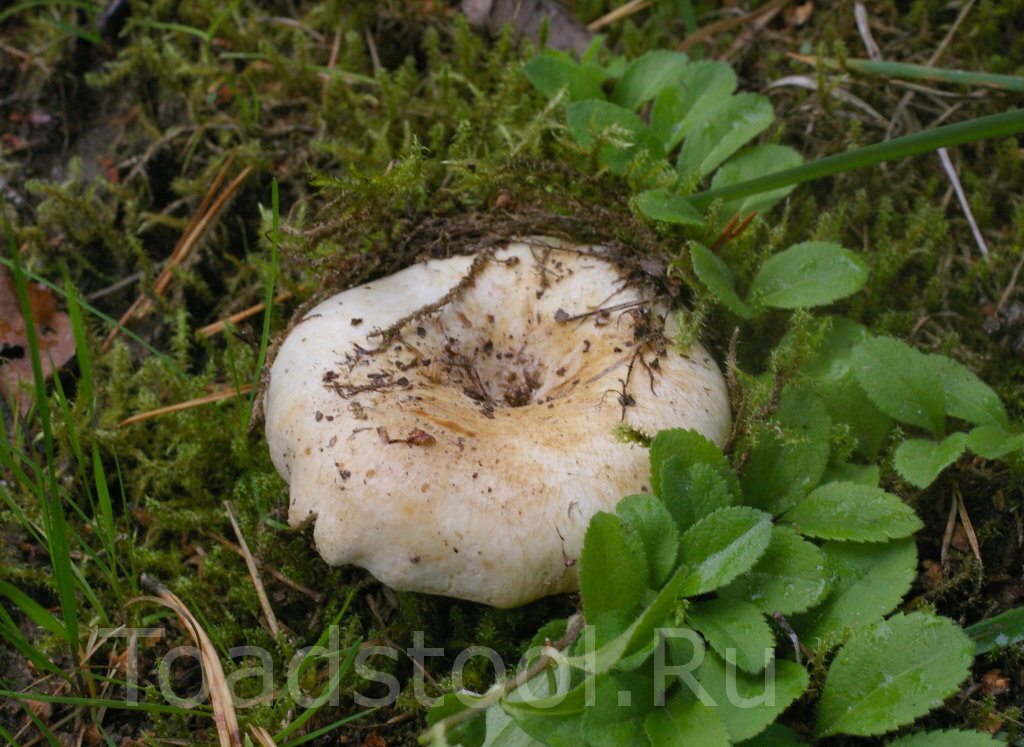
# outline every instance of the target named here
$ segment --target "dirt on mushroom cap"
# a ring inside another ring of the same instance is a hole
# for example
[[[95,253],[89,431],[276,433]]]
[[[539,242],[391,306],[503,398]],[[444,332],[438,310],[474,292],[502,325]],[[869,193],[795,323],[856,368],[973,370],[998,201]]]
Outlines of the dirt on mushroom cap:
[[[290,521],[296,525],[315,519],[316,545],[329,564],[358,564],[394,588],[453,596],[505,607],[576,588],[575,561],[589,517],[598,510],[611,510],[623,495],[648,490],[646,450],[616,440],[613,430],[619,422],[650,433],[667,427],[690,427],[721,443],[730,427],[727,399],[720,372],[703,349],[695,347],[682,356],[671,348],[675,322],[647,288],[626,282],[619,271],[589,248],[546,239],[534,239],[485,254],[426,262],[328,299],[304,316],[283,344],[273,367],[266,400],[267,434],[275,464],[291,485]]]

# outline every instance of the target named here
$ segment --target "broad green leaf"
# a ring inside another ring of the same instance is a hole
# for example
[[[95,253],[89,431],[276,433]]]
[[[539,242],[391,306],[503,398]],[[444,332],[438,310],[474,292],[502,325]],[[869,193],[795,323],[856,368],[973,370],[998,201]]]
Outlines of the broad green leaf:
[[[738,484],[734,474],[724,475],[720,469],[705,462],[685,465],[681,456],[673,456],[662,467],[662,500],[679,530],[685,531],[699,520],[719,509],[734,504],[738,495]]]
[[[498,704],[487,709],[484,718],[486,729],[486,737],[482,747],[542,747],[544,746],[525,732]]]
[[[566,108],[568,128],[577,142],[583,149],[592,149],[600,142],[597,153],[599,162],[613,173],[619,175],[625,175],[636,159],[643,155],[652,160],[664,158],[664,152],[659,142],[651,136],[645,124],[635,113],[606,101],[590,99],[568,104]]]
[[[656,97],[651,110],[650,125],[652,133],[657,137],[667,151],[671,151],[707,113],[727,100],[737,88],[737,81],[735,73],[730,65],[715,61],[699,61],[690,63],[682,72],[679,88],[664,88]]]
[[[649,454],[652,492],[661,498],[661,472],[663,464],[670,458],[676,456],[680,457],[686,466],[700,462],[711,464],[724,474],[733,474],[730,465],[719,447],[701,434],[693,430],[676,428],[660,431],[651,442]]]
[[[736,155],[721,166],[715,174],[711,184],[712,188],[722,187],[743,182],[754,178],[800,165],[804,159],[794,150],[786,146],[767,144],[752,147]],[[729,216],[737,214],[744,216],[756,211],[762,212],[768,209],[789,194],[795,185],[728,202],[723,207],[723,214]]]
[[[828,539],[872,542],[908,536],[924,526],[912,509],[901,501],[899,497],[879,488],[838,481],[820,486],[802,501],[783,515],[783,520],[792,523],[802,535]]]
[[[620,500],[616,507],[616,512],[632,529],[639,538],[644,550],[648,572],[647,584],[653,589],[659,588],[667,579],[674,569],[678,552],[679,534],[673,517],[663,503],[654,495],[631,495]]]
[[[597,677],[593,706],[585,709],[582,718],[585,743],[594,747],[620,747],[624,745],[643,744],[645,739],[644,720],[654,701],[654,685],[652,677],[626,672],[610,672]]]
[[[995,392],[964,365],[946,356],[931,354],[928,358],[937,371],[942,381],[945,397],[945,409],[947,414],[979,426],[992,426],[1009,429],[1009,422],[1004,406]]]
[[[1005,745],[1006,743],[982,732],[962,730],[944,730],[936,731],[921,732],[895,739],[888,743],[887,747],[991,747],[995,745]]]
[[[974,655],[978,656],[996,648],[1008,646],[1024,642],[1024,605],[1004,612],[989,619],[980,622],[968,627],[965,631],[974,642]]]
[[[590,519],[579,560],[580,585],[585,612],[589,619],[594,619],[608,610],[631,610],[639,604],[647,587],[648,572],[640,539],[618,516],[604,512],[598,512]]]
[[[872,336],[867,328],[846,316],[826,315],[830,326],[816,349],[814,359],[805,366],[805,373],[815,379],[821,379],[834,376],[834,366],[837,361],[848,362],[855,347]],[[783,339],[788,341],[789,334]]]
[[[852,368],[851,355],[853,348],[871,335],[865,327],[845,317],[835,316],[830,318],[831,326],[817,350],[817,357],[807,368],[806,372],[812,379],[814,389],[823,400],[834,424],[848,424],[858,442],[857,453],[868,459],[873,459],[882,445],[891,425],[891,419],[874,405],[855,378]]]
[[[634,110],[643,103],[654,98],[663,90],[671,88],[676,89],[682,86],[683,74],[688,62],[688,56],[682,53],[663,49],[649,52],[635,59],[627,66],[623,75],[616,85],[611,98],[613,102],[629,110]]]
[[[790,620],[800,635],[800,640],[815,649],[830,648],[841,640],[846,631],[853,631],[878,620],[895,608],[909,589],[916,573],[917,563],[916,543],[912,537],[891,542],[879,543],[825,542],[821,548],[828,558],[832,576],[832,590],[824,602],[806,614]]]
[[[574,686],[557,671],[554,676],[555,687],[549,687],[544,678],[536,678],[530,683],[514,691],[499,701],[502,708],[526,734],[544,744],[553,747],[577,747],[585,742],[583,734],[582,716],[595,689],[595,677],[591,676]],[[539,680],[540,684],[539,692],[531,690],[528,698],[523,690]]]
[[[986,459],[997,459],[1016,451],[1024,450],[1024,434],[1011,434],[1000,428],[992,426],[978,426],[968,434],[967,447],[980,456]]]
[[[872,401],[883,411],[897,420],[929,430],[935,435],[942,436],[945,430],[945,398],[942,377],[929,356],[892,337],[875,337],[859,343],[851,353],[851,361],[854,375]]]
[[[788,386],[783,392],[775,419],[783,433],[768,432],[759,440],[744,471],[742,486],[745,502],[775,515],[782,513],[797,503],[818,484],[826,468],[830,454],[829,439],[831,420],[820,398],[810,388],[798,389]]]
[[[816,731],[821,737],[840,733],[869,737],[886,732],[908,723],[941,705],[942,700],[954,692],[969,673],[973,646],[964,632],[948,619],[920,612],[907,615],[899,614],[854,634],[840,650],[831,664],[821,697]]]
[[[752,569],[741,575],[728,585],[718,590],[719,597],[746,600],[768,614],[779,612],[786,615],[803,611],[820,601],[829,589],[831,575],[828,566],[828,559],[819,547],[799,537],[792,529],[782,526],[775,526],[767,549]]]
[[[753,738],[742,742],[742,747],[799,747],[808,743],[792,729],[775,722],[762,732]]]
[[[733,668],[727,670],[727,664],[714,652],[708,651],[697,675],[698,680],[715,704],[715,709],[727,728],[731,739],[735,742],[751,738],[762,732],[797,698],[802,695],[809,683],[809,676],[804,668],[791,661],[776,659],[774,666],[774,671],[770,668],[760,675],[751,675]]]
[[[713,708],[689,697],[687,693],[680,691],[667,699],[663,707],[656,707],[648,713],[645,719],[645,730],[650,743],[659,747],[691,747],[696,744],[705,747],[728,747],[730,743],[727,729]]]
[[[763,512],[746,506],[730,506],[716,511],[693,525],[684,535],[681,542],[681,559],[684,566],[690,568],[692,574],[683,588],[683,594],[693,596],[711,591],[726,584],[753,566],[766,549],[771,537],[771,517]]]
[[[931,484],[946,467],[956,461],[964,452],[968,438],[967,433],[955,432],[940,442],[921,439],[908,439],[903,441],[897,449],[894,456],[894,466],[897,472],[910,483],[920,488],[924,488]]]
[[[703,635],[714,650],[724,658],[730,648],[734,651],[736,665],[742,670],[755,674],[762,671],[774,657],[774,636],[761,610],[752,604],[735,598],[721,598],[693,604],[686,612],[686,622]]]
[[[679,567],[653,600],[622,633],[593,651],[568,658],[569,665],[600,673],[615,667],[630,669],[643,661],[637,657],[654,649],[656,629],[664,626],[678,605],[680,597],[684,595],[687,586],[694,584],[694,573],[686,565]],[[609,616],[623,611],[619,610],[605,613]]]
[[[636,206],[640,213],[651,219],[679,225],[704,226],[706,222],[703,215],[698,211],[682,196],[666,189],[656,189],[645,191],[636,196]]]
[[[750,287],[747,301],[775,308],[789,309],[806,308],[828,304],[855,293],[865,284],[868,274],[867,265],[858,255],[834,243],[821,241],[808,241],[790,247],[770,257],[761,268]]]
[[[722,259],[698,242],[691,242],[690,251],[693,268],[698,277],[711,293],[731,311],[744,319],[751,319],[754,313],[740,298],[735,290],[733,275],[729,267]]]
[[[551,98],[558,94],[564,87],[567,91],[567,101],[571,102],[589,99],[604,99],[604,94],[601,85],[607,75],[602,68],[596,65],[579,65],[563,52],[547,48],[523,65],[523,71],[529,81],[542,93]]]
[[[829,466],[822,478],[822,483],[837,482],[851,482],[862,485],[877,487],[881,478],[880,468],[877,464],[864,465],[845,462]]]
[[[684,178],[698,178],[707,175],[773,123],[775,115],[770,102],[766,97],[751,93],[743,93],[730,97],[709,111],[691,126],[681,148],[677,163],[677,169]]]

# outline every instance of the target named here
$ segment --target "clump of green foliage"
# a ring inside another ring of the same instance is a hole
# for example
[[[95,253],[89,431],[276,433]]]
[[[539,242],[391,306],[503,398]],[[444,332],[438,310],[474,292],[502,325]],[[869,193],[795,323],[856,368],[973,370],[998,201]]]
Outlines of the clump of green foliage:
[[[911,585],[919,561],[912,535],[924,525],[900,497],[879,487],[883,456],[910,485],[925,489],[968,449],[983,458],[1019,460],[1024,442],[996,393],[965,366],[944,355],[923,353],[892,337],[874,335],[849,317],[808,312],[851,296],[866,284],[870,268],[858,255],[831,242],[806,241],[773,254],[756,266],[744,300],[739,295],[730,265],[699,240],[691,239],[687,277],[739,319],[755,323],[776,309],[793,311],[788,332],[773,353],[774,366],[762,378],[733,370],[748,403],[761,401],[768,419],[751,421],[741,410],[730,459],[717,447],[693,431],[663,431],[649,441],[652,494],[623,497],[614,514],[599,512],[590,521],[579,563],[583,613],[556,628],[566,652],[551,649],[552,628],[543,629],[525,655],[549,659],[478,697],[450,694],[433,706],[427,741],[481,745],[530,737],[546,744],[734,744],[765,734],[774,743],[797,743],[805,736],[876,736],[910,723],[954,693],[968,674],[975,647],[960,627],[930,611],[894,612]],[[736,78],[721,63],[692,63],[681,53],[651,52],[626,65],[621,59],[598,66],[593,48],[577,63],[562,53],[545,51],[524,67],[534,86],[565,105],[568,130],[596,167],[627,179],[637,211],[656,221],[700,230],[707,222],[686,196],[720,165],[711,187],[722,188],[800,164],[800,157],[783,146],[741,147],[772,124],[773,114],[763,97],[733,93]],[[797,699],[817,710],[812,733],[803,735],[775,721]],[[769,207],[788,193],[785,188],[720,205],[727,215]],[[987,734],[942,732],[920,737],[989,745]],[[948,418],[974,427],[949,433]],[[647,123],[632,110],[649,104]],[[927,433],[931,438],[904,437],[907,430]],[[584,615],[590,637],[578,637]],[[676,149],[674,172],[667,161]],[[613,81],[610,101],[603,91]]]

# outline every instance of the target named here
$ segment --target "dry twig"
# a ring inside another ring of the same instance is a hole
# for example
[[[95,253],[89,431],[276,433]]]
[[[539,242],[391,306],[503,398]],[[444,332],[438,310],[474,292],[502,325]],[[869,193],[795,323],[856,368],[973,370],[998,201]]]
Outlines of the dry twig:
[[[233,529],[238,539],[242,554],[272,635],[276,637],[280,631],[276,616],[271,606],[259,573],[255,559],[249,549],[234,512],[233,507],[230,501],[223,502]]]

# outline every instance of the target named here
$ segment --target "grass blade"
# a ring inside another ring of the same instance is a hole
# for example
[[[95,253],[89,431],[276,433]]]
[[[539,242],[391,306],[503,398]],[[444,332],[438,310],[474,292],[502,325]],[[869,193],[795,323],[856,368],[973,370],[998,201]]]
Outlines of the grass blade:
[[[13,230],[4,211],[4,225],[19,305],[23,318],[34,379],[36,408],[41,427],[45,449],[46,468],[44,477],[36,485],[36,493],[41,502],[47,546],[63,618],[66,639],[77,671],[79,652],[78,648],[79,630],[75,589],[75,581],[70,552],[70,534],[57,481],[56,451],[38,336],[29,298],[27,280],[15,242]]]
[[[269,341],[277,269],[279,238],[279,222],[280,214],[278,181],[274,179],[271,186],[272,216],[271,243],[271,262],[266,285],[264,314],[259,352],[253,380],[253,389],[249,404],[250,418],[253,411],[253,405],[259,392],[259,385],[266,359],[266,354]]]
[[[982,117],[913,134],[827,157],[790,169],[732,185],[703,191],[687,197],[699,209],[706,208],[714,199],[731,200],[741,198],[910,156],[973,141],[1004,137],[1024,132],[1024,110],[1018,110]]]
[[[930,67],[922,65],[877,60],[848,59],[842,64],[833,59],[799,55],[794,55],[795,59],[812,64],[819,62],[830,68],[846,68],[860,73],[913,80],[924,80],[968,86],[983,86],[1012,91],[1024,91],[1024,77],[999,74]]]
[[[1024,641],[1024,606],[1006,611],[987,620],[982,621],[966,628],[965,632],[975,641],[975,655],[977,656],[999,647],[1012,645]]]

